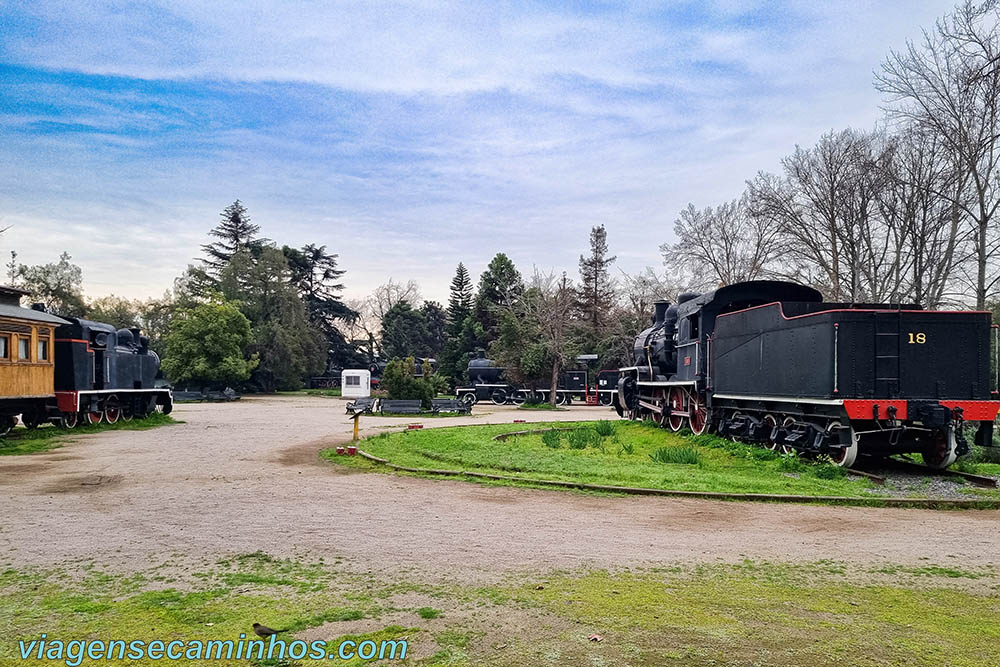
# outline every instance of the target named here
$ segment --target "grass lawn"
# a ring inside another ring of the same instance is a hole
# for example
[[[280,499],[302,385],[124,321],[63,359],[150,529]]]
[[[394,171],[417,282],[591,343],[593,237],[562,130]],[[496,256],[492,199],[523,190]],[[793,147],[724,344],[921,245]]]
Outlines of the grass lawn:
[[[281,391],[275,392],[279,395],[302,396],[306,395],[309,396],[336,397],[341,397],[341,388],[329,388],[327,389],[303,389],[292,391]]]
[[[622,421],[478,426],[380,434],[361,443],[365,451],[403,466],[465,470],[520,476],[531,479],[567,481],[676,490],[877,498],[889,494],[866,478],[847,477],[846,472],[830,464],[809,461],[709,435],[697,436],[675,434],[650,424]],[[504,441],[494,441],[492,437],[503,432],[554,427],[577,429],[571,432],[514,436]],[[972,498],[1000,498],[1000,491],[975,488],[955,477],[955,490]],[[340,457],[328,449],[323,455],[338,463],[387,471],[391,470],[356,457]],[[913,497],[922,497],[923,486],[906,492]],[[577,431],[588,437],[576,437]]]
[[[0,438],[0,456],[26,454],[44,451],[60,447],[69,439],[76,435],[113,430],[145,430],[182,422],[156,411],[145,419],[128,421],[120,420],[115,424],[79,425],[70,431],[51,424],[45,424],[31,430],[19,426],[12,430],[5,436]]]
[[[934,665],[977,666],[997,663],[995,648],[1000,637],[1000,575],[993,569],[968,571],[931,565],[916,567],[865,567],[832,562],[785,564],[751,562],[611,571],[597,570],[516,574],[471,585],[457,584],[439,575],[432,580],[410,572],[399,576],[376,575],[339,560],[331,563],[281,560],[259,552],[192,567],[168,561],[140,573],[112,574],[92,564],[75,565],[73,569],[8,569],[0,574],[0,610],[6,630],[0,638],[0,664],[66,664],[19,657],[18,641],[37,639],[45,632],[47,639],[238,640],[255,622],[290,631],[285,641],[325,639],[328,647],[344,639],[407,639],[407,664],[416,665]],[[361,664],[310,660],[265,663],[253,660],[212,661],[214,665],[266,665]]]

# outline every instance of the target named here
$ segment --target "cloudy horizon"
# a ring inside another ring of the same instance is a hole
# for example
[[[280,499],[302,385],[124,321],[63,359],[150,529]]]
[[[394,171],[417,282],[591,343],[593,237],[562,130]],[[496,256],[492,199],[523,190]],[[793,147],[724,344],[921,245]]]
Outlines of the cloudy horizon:
[[[657,246],[672,239],[673,220],[689,202],[700,208],[736,197],[757,170],[777,171],[781,157],[832,129],[872,127],[882,115],[871,75],[890,49],[898,49],[954,6],[940,2],[817,5],[808,2],[610,3],[524,3],[480,6],[420,1],[378,5],[261,2],[204,6],[198,3],[0,2],[0,215],[0,253],[16,250],[23,264],[53,263],[65,249],[83,269],[86,296],[158,297],[195,258],[224,207],[239,198],[264,236],[286,245],[323,244],[339,255],[348,297],[362,297],[387,279],[418,281],[425,298],[443,300],[459,260],[477,276],[496,252],[507,252],[521,270],[575,270],[592,225],[605,224],[618,268],[631,272],[662,264]]]

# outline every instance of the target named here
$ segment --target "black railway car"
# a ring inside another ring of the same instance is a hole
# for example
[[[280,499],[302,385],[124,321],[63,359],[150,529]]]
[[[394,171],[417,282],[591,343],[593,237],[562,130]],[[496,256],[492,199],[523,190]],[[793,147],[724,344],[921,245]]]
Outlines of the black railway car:
[[[467,375],[470,381],[470,386],[456,388],[456,397],[471,405],[480,401],[489,400],[498,405],[509,403],[520,405],[526,402],[532,390],[526,387],[516,386],[508,382],[505,376],[505,369],[496,365],[494,361],[481,355],[470,360],[467,369]],[[586,370],[570,370],[561,374],[556,389],[556,404],[561,405],[569,403],[575,398],[582,400],[588,395],[588,378]],[[540,387],[533,390],[544,401],[549,401],[551,387]]]
[[[964,424],[977,424],[976,442],[989,445],[1000,402],[996,400],[996,378],[991,378],[991,331],[997,335],[988,312],[928,311],[905,304],[824,303],[818,291],[797,284],[775,281],[755,281],[731,285],[702,295],[684,294],[676,305],[657,303],[652,326],[638,336],[634,349],[635,366],[620,370],[618,412],[633,418],[651,417],[676,431],[687,425],[697,434],[714,427],[720,434],[760,443],[771,448],[827,455],[839,465],[851,466],[860,454],[879,456],[911,452],[920,452],[928,465],[945,468],[968,450]]]
[[[157,387],[155,382],[160,366],[159,357],[148,347],[148,339],[137,329],[116,329],[110,325],[77,318],[65,318],[69,323],[56,328],[55,349],[55,394],[60,420],[68,427],[75,426],[79,417],[90,424],[104,421],[115,423],[120,418],[144,417],[159,407],[165,413],[170,413],[173,403],[171,391],[164,387]]]

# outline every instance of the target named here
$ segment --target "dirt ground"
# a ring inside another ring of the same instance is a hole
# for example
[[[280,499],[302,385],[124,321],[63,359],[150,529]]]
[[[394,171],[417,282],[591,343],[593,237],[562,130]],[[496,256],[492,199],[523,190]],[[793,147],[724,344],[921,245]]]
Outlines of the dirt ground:
[[[341,558],[378,570],[427,569],[470,580],[507,571],[590,566],[611,567],[669,562],[711,562],[743,559],[788,560],[832,559],[860,563],[931,563],[972,566],[1000,564],[1000,511],[938,511],[744,503],[645,497],[599,497],[569,492],[484,486],[460,481],[422,479],[349,470],[319,460],[318,451],[350,438],[351,423],[340,400],[315,397],[246,398],[234,404],[179,404],[174,416],[186,423],[145,431],[114,431],[78,437],[61,448],[46,453],[0,458],[0,496],[4,517],[0,525],[0,563],[15,567],[95,560],[130,571],[169,555],[208,559],[261,550],[275,556]],[[513,409],[479,405],[471,418],[423,419],[425,429],[463,424],[508,423],[523,417],[531,421],[602,419],[610,416],[605,408],[576,407],[562,412],[518,412]],[[364,433],[406,426],[406,418],[363,418]]]

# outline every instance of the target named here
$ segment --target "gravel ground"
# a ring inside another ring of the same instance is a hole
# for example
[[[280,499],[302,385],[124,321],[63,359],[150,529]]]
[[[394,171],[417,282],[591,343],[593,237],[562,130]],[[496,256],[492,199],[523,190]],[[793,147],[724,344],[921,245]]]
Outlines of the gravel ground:
[[[525,569],[754,559],[781,560],[833,559],[863,563],[933,563],[967,567],[1000,563],[1000,511],[940,511],[747,503],[647,497],[601,497],[567,492],[501,487],[360,472],[320,461],[318,450],[349,439],[351,427],[340,400],[314,397],[247,398],[234,404],[179,404],[174,416],[187,423],[146,431],[117,431],[77,437],[62,448],[41,454],[0,458],[0,494],[6,511],[0,530],[0,560],[9,566],[54,565],[90,559],[132,571],[171,555],[207,559],[260,550],[277,556],[344,557],[378,570],[427,569],[460,579]],[[510,407],[478,406],[472,417],[423,420],[425,429],[462,424],[507,423],[522,417],[532,422],[609,418],[607,409],[580,407],[558,412],[519,412]],[[406,426],[406,418],[363,418],[364,433]]]

